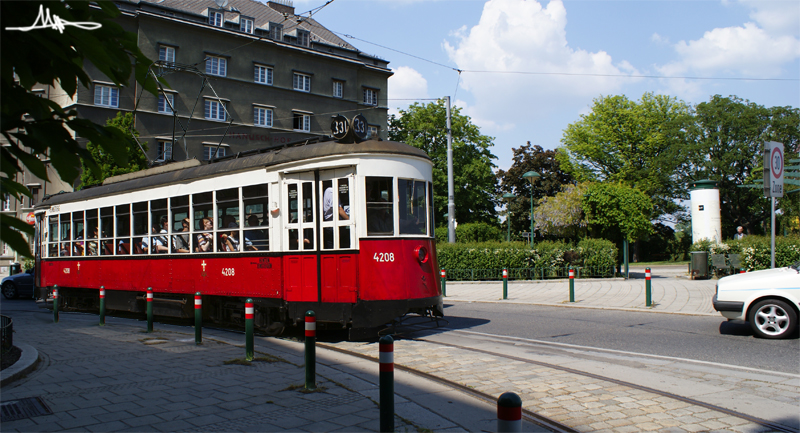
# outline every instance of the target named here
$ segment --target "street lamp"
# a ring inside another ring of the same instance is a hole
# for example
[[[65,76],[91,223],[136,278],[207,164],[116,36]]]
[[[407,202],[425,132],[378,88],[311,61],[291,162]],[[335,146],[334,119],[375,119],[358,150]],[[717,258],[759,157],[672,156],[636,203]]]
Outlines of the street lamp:
[[[534,226],[533,203],[533,185],[541,176],[540,174],[534,171],[530,171],[523,174],[523,178],[525,178],[529,180],[531,184],[531,206],[530,217],[531,221],[530,236],[530,246],[534,245],[533,244],[534,234]]]
[[[513,193],[507,193],[503,195],[503,197],[507,202],[507,216],[508,234],[508,238],[507,239],[509,243],[510,241],[510,214],[511,216],[510,209],[510,203],[512,199],[516,197]]]

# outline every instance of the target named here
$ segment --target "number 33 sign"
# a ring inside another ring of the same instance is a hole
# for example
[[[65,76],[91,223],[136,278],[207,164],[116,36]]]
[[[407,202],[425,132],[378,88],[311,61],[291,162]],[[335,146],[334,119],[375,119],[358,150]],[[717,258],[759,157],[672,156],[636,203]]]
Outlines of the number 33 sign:
[[[341,115],[335,116],[332,120],[331,127],[331,131],[334,138],[341,142],[347,142],[362,141],[366,139],[367,135],[367,119],[361,114],[357,114],[352,120],[352,121]]]

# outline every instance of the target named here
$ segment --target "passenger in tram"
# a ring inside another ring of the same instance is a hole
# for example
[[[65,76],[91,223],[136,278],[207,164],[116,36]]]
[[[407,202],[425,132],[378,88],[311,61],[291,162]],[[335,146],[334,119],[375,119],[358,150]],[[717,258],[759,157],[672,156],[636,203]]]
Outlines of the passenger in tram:
[[[246,230],[244,235],[245,247],[246,250],[254,251],[259,250],[268,250],[268,245],[267,240],[263,230],[253,229],[255,230]],[[257,215],[251,215],[246,219],[247,227],[259,227],[260,224]]]
[[[98,242],[97,242],[99,230],[97,226],[96,226],[92,228],[92,234],[91,239],[95,239],[96,240],[87,242],[87,244],[89,251],[89,255],[95,256],[98,255]]]
[[[83,255],[85,248],[83,240],[83,236],[82,233],[75,238],[76,242],[74,242],[73,247],[73,256],[83,256]]]
[[[211,217],[205,217],[201,219],[201,223],[203,227],[203,230],[207,230],[209,232],[201,233],[197,234],[196,239],[197,239],[196,248],[195,247],[196,252],[209,252],[213,251],[213,236],[210,232],[213,228],[213,221]]]
[[[168,244],[168,236],[152,236],[153,253],[166,253],[169,251]],[[153,233],[164,234],[168,233],[169,222],[167,216],[165,215],[160,218],[161,229],[159,231],[155,226],[153,229]]]
[[[333,217],[333,188],[329,187],[324,191],[323,198],[323,221],[331,221]],[[349,215],[340,203],[338,206],[338,214],[340,220],[349,220]]]
[[[189,239],[189,235],[187,234],[185,235],[177,235],[173,236],[173,252],[178,253],[188,253],[190,250]],[[190,232],[190,222],[188,218],[184,218],[181,223],[182,223],[182,232]]]
[[[219,250],[223,252],[234,252],[239,250],[238,230],[231,230],[233,231],[220,233]],[[226,215],[223,219],[223,227],[228,228],[238,228],[238,224],[237,224],[234,216],[230,215]]]

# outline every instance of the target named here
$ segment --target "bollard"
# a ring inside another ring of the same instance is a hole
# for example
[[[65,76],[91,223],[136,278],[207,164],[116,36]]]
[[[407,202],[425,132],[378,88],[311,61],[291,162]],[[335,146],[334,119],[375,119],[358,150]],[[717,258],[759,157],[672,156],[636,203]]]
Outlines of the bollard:
[[[253,300],[249,297],[245,302],[245,320],[246,342],[246,361],[253,361],[254,357],[254,309]]]
[[[504,268],[502,272],[503,284],[503,299],[505,300],[507,299],[508,287],[508,273],[507,269]]]
[[[195,341],[197,345],[202,344],[202,300],[200,292],[196,292],[195,297]]]
[[[522,432],[522,402],[520,397],[516,394],[512,392],[505,392],[497,400],[497,433],[512,432]]]
[[[307,310],[305,317],[305,389],[310,390],[314,390],[316,387],[315,368],[316,364],[315,353],[316,321],[314,310]]]
[[[147,317],[147,332],[149,333],[153,332],[153,309],[152,305],[153,301],[153,295],[152,288],[148,286],[147,291],[146,299],[147,303],[146,311]]]
[[[99,325],[104,327],[105,323],[105,291],[104,286],[100,286],[99,295]]]
[[[394,432],[394,375],[393,346],[393,339],[389,334],[380,338],[379,343],[379,390],[380,432]]]
[[[574,293],[574,278],[575,272],[574,270],[571,266],[569,269],[569,302],[575,302]]]
[[[446,293],[446,273],[445,269],[441,269],[441,282],[442,294],[445,298],[447,296]]]
[[[744,269],[740,269],[740,273],[739,271],[740,274],[746,273],[746,270]]]
[[[58,323],[59,321],[59,309],[58,286],[54,284],[53,289],[53,307],[54,319],[54,323]]]
[[[651,270],[648,266],[645,270],[646,288],[646,307],[650,307],[652,303],[651,300]]]

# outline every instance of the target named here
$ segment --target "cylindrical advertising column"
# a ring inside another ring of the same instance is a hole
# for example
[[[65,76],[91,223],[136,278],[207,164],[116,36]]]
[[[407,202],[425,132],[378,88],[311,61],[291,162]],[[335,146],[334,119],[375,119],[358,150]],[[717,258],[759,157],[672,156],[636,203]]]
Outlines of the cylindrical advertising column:
[[[708,239],[717,243],[722,241],[721,227],[720,198],[716,181],[710,180],[691,181],[690,186],[691,212],[692,236],[692,243],[696,242],[702,239]]]

